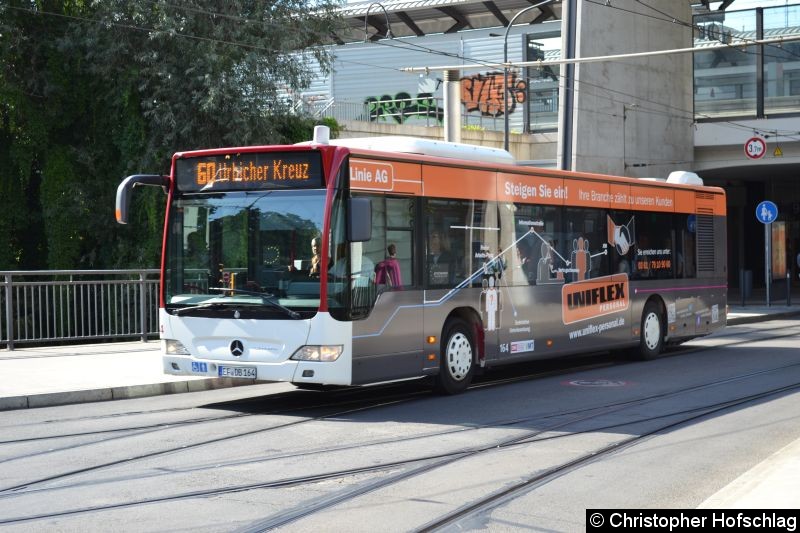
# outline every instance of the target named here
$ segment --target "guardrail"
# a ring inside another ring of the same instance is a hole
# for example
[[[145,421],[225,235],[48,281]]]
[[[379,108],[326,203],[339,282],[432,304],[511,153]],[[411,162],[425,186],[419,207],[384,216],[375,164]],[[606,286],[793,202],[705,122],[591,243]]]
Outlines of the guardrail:
[[[0,295],[0,344],[5,343],[7,350],[13,350],[16,343],[40,343],[138,337],[143,341],[158,334],[158,294],[159,282],[157,269],[140,270],[61,270],[39,271],[0,271],[5,288]]]

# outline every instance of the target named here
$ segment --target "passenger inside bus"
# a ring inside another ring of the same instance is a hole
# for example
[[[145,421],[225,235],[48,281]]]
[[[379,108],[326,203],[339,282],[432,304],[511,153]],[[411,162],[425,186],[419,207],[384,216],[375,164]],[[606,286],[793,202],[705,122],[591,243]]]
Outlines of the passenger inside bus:
[[[400,266],[396,256],[397,254],[396,245],[392,243],[387,246],[387,257],[383,260],[379,262],[375,269],[375,283],[378,285],[383,285],[389,288],[398,287],[402,287],[402,280]]]
[[[309,272],[309,277],[314,278],[320,278],[320,265],[321,261],[320,248],[320,237],[315,237],[311,239],[311,244],[312,256],[310,261]]]

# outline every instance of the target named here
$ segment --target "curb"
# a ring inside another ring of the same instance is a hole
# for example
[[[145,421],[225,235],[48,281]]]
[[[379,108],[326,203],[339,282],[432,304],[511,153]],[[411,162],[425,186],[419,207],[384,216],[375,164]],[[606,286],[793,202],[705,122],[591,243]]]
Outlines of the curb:
[[[0,411],[44,407],[146,397],[191,392],[195,392],[255,384],[255,380],[247,379],[215,378],[149,384],[115,387],[78,391],[72,391],[0,398]]]

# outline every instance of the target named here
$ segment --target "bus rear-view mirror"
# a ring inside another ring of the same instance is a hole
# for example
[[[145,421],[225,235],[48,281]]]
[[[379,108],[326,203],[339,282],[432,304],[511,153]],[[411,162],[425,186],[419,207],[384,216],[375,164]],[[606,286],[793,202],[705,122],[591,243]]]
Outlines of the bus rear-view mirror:
[[[125,178],[120,184],[117,189],[115,215],[117,222],[121,224],[127,224],[131,190],[138,185],[156,186],[160,186],[167,192],[169,184],[169,177],[161,175],[132,175]]]
[[[350,242],[363,242],[371,240],[371,202],[369,198],[349,198],[347,229],[348,234],[347,237]]]

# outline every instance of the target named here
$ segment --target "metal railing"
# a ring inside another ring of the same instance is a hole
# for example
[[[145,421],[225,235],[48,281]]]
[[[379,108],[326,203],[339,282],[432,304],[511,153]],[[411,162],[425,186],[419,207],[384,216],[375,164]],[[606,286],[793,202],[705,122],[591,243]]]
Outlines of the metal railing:
[[[4,287],[0,296],[0,341],[11,351],[17,343],[47,343],[65,341],[79,341],[120,338],[139,338],[143,341],[158,334],[158,304],[159,282],[157,269],[140,270],[62,270],[40,271],[1,271]]]

